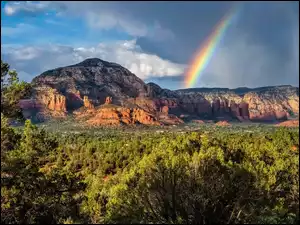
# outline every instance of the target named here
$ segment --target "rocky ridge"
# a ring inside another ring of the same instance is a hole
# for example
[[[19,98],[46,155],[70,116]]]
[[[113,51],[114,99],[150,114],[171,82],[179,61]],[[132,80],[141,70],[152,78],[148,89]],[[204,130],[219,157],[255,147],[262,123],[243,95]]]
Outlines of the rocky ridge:
[[[77,119],[82,119],[89,125],[95,126],[106,125],[119,125],[123,124],[126,125],[143,124],[148,125],[179,124],[184,122],[175,116],[168,114],[168,108],[169,107],[165,106],[163,111],[158,113],[154,112],[147,111],[137,106],[133,108],[119,106],[112,104],[112,97],[107,97],[103,105],[97,107],[86,105],[75,111],[73,113]]]
[[[246,88],[229,89],[223,88],[202,88],[178,90],[174,91],[164,89],[153,83],[146,84],[131,72],[120,65],[93,58],[74,65],[59,68],[47,71],[38,76],[32,81],[33,87],[32,99],[19,102],[26,116],[37,117],[41,120],[53,117],[64,117],[68,114],[74,114],[78,118],[85,118],[84,114],[90,118],[85,121],[90,125],[133,124],[139,123],[156,125],[163,124],[177,124],[183,122],[181,118],[185,120],[201,119],[205,120],[212,119],[216,120],[263,121],[273,121],[284,120],[299,114],[299,88],[288,86],[265,87],[252,89]]]

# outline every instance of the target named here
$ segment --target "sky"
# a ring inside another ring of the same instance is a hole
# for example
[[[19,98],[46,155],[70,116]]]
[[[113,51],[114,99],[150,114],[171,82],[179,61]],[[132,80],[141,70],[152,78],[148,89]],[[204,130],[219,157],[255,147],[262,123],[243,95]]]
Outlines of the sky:
[[[194,56],[199,50],[204,42],[222,18],[233,6],[234,2],[209,2],[183,1],[169,2],[165,1],[149,2],[118,2],[60,1],[35,1],[11,2],[1,1],[1,59],[10,64],[12,69],[16,69],[21,79],[29,82],[36,76],[47,70],[78,63],[88,58],[98,58],[120,64],[142,79],[146,82],[154,82],[161,86],[172,90],[183,88],[183,82]],[[299,2],[286,1],[268,2],[238,2],[240,10],[238,15],[234,22],[230,25],[203,72],[198,76],[194,87],[223,87],[227,88],[246,87],[254,87],[278,85],[288,85],[299,86]]]

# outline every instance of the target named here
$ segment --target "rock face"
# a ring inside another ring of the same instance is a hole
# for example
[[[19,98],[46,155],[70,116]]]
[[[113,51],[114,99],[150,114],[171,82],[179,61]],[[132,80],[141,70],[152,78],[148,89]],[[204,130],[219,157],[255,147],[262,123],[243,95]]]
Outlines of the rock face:
[[[103,105],[101,105],[97,109],[93,108],[86,108],[85,106],[86,110],[79,110],[74,112],[75,116],[79,119],[86,117],[88,118],[83,121],[89,125],[99,126],[114,125],[119,125],[124,124],[128,125],[137,124],[151,125],[172,124],[178,124],[184,122],[173,115],[168,115],[167,106],[164,107],[164,112],[158,115],[152,113],[148,111],[148,112],[141,108],[131,108],[114,105],[111,104],[112,100],[112,97],[107,97]]]
[[[282,98],[287,96],[282,96],[283,94],[276,90],[275,92],[268,91],[261,93],[249,93],[245,94],[244,99],[249,105],[249,115],[251,120],[265,120],[269,121],[280,120],[286,120],[289,115],[298,113],[293,106],[289,105],[289,100],[286,99],[282,100]],[[292,102],[297,102],[298,99],[298,106],[299,104],[299,96],[297,100],[296,96],[295,99],[292,99]],[[285,91],[284,89],[281,91]]]
[[[33,94],[32,98],[35,103],[22,102],[23,111],[30,115],[34,110],[36,115],[57,116],[62,117],[69,113],[73,113],[84,116],[83,112],[96,118],[89,123],[101,123],[96,121],[101,121],[105,123],[119,123],[130,124],[139,123],[147,124],[160,123],[173,124],[184,123],[178,116],[185,115],[181,118],[187,121],[197,119],[216,120],[263,121],[272,121],[283,120],[299,114],[299,88],[288,86],[265,87],[252,89],[246,88],[231,89],[221,88],[202,88],[178,90],[174,91],[164,89],[153,83],[145,84],[142,80],[120,65],[93,58],[77,64],[47,71],[33,79]],[[110,106],[104,109],[102,105]],[[79,111],[83,108],[87,109]]]
[[[86,96],[96,104],[102,104],[106,97],[107,96],[111,96],[118,104],[124,98],[143,96],[147,94],[147,86],[142,80],[123,67],[117,64],[104,61],[96,58],[88,59],[80,63],[47,71],[32,80],[33,85],[37,87],[44,86],[55,88],[59,92],[66,96],[67,104],[67,108],[70,110],[74,110],[73,106],[69,100],[69,95],[76,95],[79,90],[81,94]]]
[[[21,100],[20,102],[20,106],[23,112],[25,118],[29,118],[39,120],[37,121],[42,121],[46,120],[50,118],[63,118],[65,117],[67,113],[66,106],[66,100],[65,96],[59,93],[54,89],[49,88],[47,89],[43,88],[39,88],[35,90],[34,94],[34,98]]]
[[[299,88],[288,86],[279,86],[275,87],[266,87],[253,89],[249,89],[241,94],[240,89],[211,89],[181,90],[175,91],[179,95],[178,99],[180,99],[179,106],[191,113],[209,117],[220,117],[229,116],[237,119],[241,121],[246,121],[250,120],[255,121],[267,121],[286,120],[288,117],[299,114]]]
[[[101,108],[97,110],[93,113],[92,117],[87,120],[86,123],[90,125],[98,126],[107,125],[116,125],[127,124],[125,125],[134,124],[157,125],[160,125],[160,121],[159,123],[154,116],[140,109],[132,109],[121,107],[115,107],[111,108]]]
[[[105,104],[111,104],[112,102],[112,97],[106,97],[105,102]]]
[[[56,90],[51,89],[49,90],[43,90],[38,92],[40,93],[36,94],[37,100],[39,102],[43,105],[45,105],[47,109],[54,111],[61,112],[66,112],[66,97],[63,95],[57,92]]]
[[[276,126],[292,127],[299,127],[299,120],[300,119],[296,120],[285,121],[275,125]]]
[[[31,119],[36,116],[36,113],[41,110],[42,110],[43,106],[35,99],[21,99],[19,103],[20,108],[22,109],[23,115],[26,119]]]
[[[89,109],[93,109],[94,107],[94,106],[89,100],[87,96],[84,96],[83,100],[84,106],[85,108]]]
[[[169,107],[165,105],[166,106],[161,107],[161,113],[166,114],[168,114],[169,110]]]
[[[28,110],[41,108],[41,104],[40,106],[39,103],[34,99],[24,99],[20,100],[19,104],[20,108],[22,108],[24,110]]]
[[[220,121],[215,124],[217,126],[232,126],[226,121]]]

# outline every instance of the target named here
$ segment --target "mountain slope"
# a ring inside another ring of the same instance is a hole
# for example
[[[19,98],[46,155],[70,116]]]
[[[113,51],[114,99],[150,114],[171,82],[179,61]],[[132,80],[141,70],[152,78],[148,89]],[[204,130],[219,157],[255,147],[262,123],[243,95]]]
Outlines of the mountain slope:
[[[36,77],[32,82],[34,88],[31,103],[21,103],[24,110],[28,115],[35,111],[42,116],[64,116],[69,113],[76,112],[83,108],[96,111],[97,106],[104,104],[107,96],[111,97],[111,103],[125,109],[137,109],[145,111],[145,115],[151,115],[156,120],[169,120],[173,117],[177,122],[179,119],[172,116],[165,116],[170,114],[187,118],[215,119],[220,120],[224,119],[228,120],[237,119],[241,121],[249,120],[268,121],[284,120],[291,116],[295,116],[299,114],[299,88],[286,85],[287,86],[264,87],[251,89],[246,87],[234,89],[220,88],[201,88],[185,89],[173,91],[167,89],[163,89],[156,84],[152,83],[145,84],[142,80],[125,68],[117,64],[104,61],[100,59],[92,58],[77,64],[47,71]],[[115,109],[116,115],[120,115],[119,110]]]
[[[32,83],[36,89],[41,89],[41,87],[48,87],[55,88],[60,93],[66,96],[68,110],[72,110],[78,108],[78,104],[72,104],[73,100],[78,94],[88,96],[94,104],[99,104],[104,101],[107,96],[112,96],[114,100],[119,103],[120,99],[131,97],[136,97],[147,93],[147,87],[142,80],[123,67],[117,64],[104,61],[100,59],[92,58],[71,66],[63,67],[47,71],[43,73],[39,76],[33,79]]]

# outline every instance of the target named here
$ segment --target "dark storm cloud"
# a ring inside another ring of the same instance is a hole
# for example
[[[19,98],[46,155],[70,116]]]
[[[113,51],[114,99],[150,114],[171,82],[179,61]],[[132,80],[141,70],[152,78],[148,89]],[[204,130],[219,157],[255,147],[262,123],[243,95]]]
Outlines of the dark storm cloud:
[[[260,3],[256,2],[243,3],[238,19],[235,24],[229,29],[224,38],[224,44],[218,49],[207,71],[199,80],[200,83],[210,86],[253,86],[285,84],[289,84],[298,85],[299,81],[299,38],[299,2],[264,2]],[[151,49],[157,54],[170,57],[170,59],[179,63],[188,63],[203,41],[211,31],[214,26],[226,12],[230,7],[230,3],[223,3],[218,5],[214,3],[207,4],[203,4],[195,2],[191,4],[182,5],[178,2],[169,10],[165,10],[165,13],[160,12],[156,18],[161,22],[162,26],[166,27],[174,33],[176,37],[175,41],[156,43],[152,42],[145,37],[138,40],[139,45],[144,49],[151,51]],[[227,68],[224,64],[228,64]]]
[[[213,2],[209,3],[203,2],[191,2],[187,4],[183,4],[183,2],[173,2],[162,4],[158,2],[148,7],[145,5],[133,11],[138,14],[143,14],[143,20],[152,19],[155,11],[155,19],[159,20],[163,27],[169,28],[176,36],[176,41],[157,43],[151,41],[144,38],[138,39],[137,43],[143,48],[157,52],[161,51],[162,54],[171,55],[181,63],[186,63],[200,45],[210,33],[215,25],[219,22],[222,17],[231,7],[232,3],[223,2],[221,3]],[[293,15],[297,15],[297,7],[295,2],[286,3],[278,2],[271,3],[265,2],[258,3],[244,2],[241,7],[241,12],[235,25],[238,30],[243,34],[247,34],[249,43],[255,43],[262,44],[267,47],[272,51],[286,57],[288,49],[286,46],[290,44],[290,34],[295,25],[297,19]],[[228,39],[231,38],[228,32]]]

